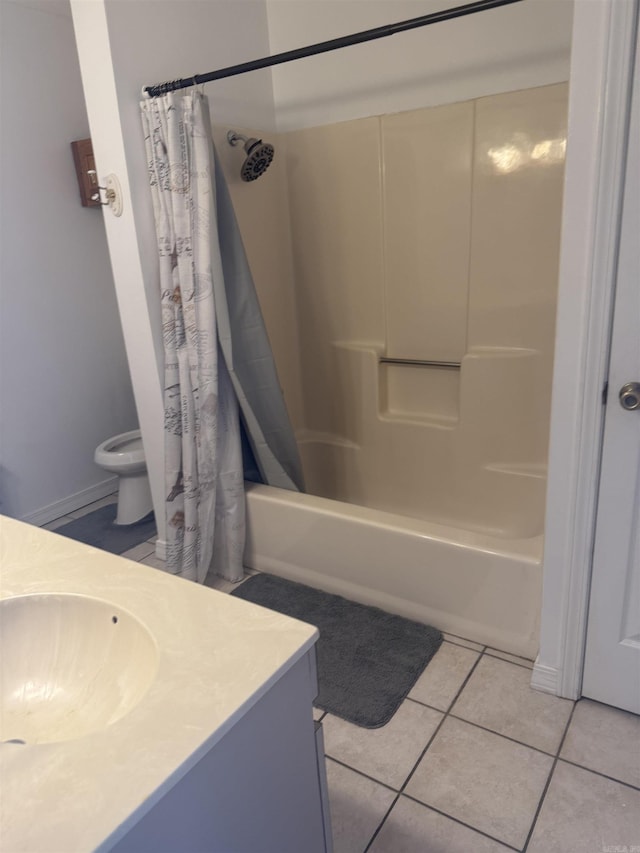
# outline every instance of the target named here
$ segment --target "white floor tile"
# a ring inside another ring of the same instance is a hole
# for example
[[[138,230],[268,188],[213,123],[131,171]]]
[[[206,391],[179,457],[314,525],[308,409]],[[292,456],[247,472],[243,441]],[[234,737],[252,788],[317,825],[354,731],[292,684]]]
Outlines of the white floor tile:
[[[524,844],[553,763],[551,757],[449,716],[443,724],[406,788],[407,794],[505,843],[519,848]]]
[[[329,801],[332,829],[334,853],[363,853],[380,823],[391,805],[396,795],[393,791],[329,759],[327,763],[327,774]]]
[[[534,690],[530,686],[531,674],[528,669],[495,658],[483,656],[452,709],[452,714],[554,755],[559,747],[574,702]]]
[[[561,757],[624,782],[640,787],[640,717],[624,711],[583,698],[577,703],[561,753]]]
[[[429,853],[507,853],[510,849],[438,813],[401,795],[370,848],[370,853]]]
[[[155,554],[151,554],[151,555],[138,561],[143,564],[167,572],[166,561],[159,558]]]
[[[409,697],[446,712],[479,656],[479,652],[452,644],[444,641],[436,654],[432,659],[410,692]]]
[[[566,764],[561,759],[557,764],[528,848],[528,853],[566,853],[573,850],[582,853],[596,853],[640,850],[640,792],[636,790],[583,769]]]
[[[389,723],[382,727],[374,729],[363,728],[327,713],[323,721],[324,740],[326,754],[396,789],[402,786],[443,717],[442,713],[413,702],[405,700]]]
[[[155,554],[155,546],[148,542],[144,542],[137,545],[120,555],[121,556],[134,561],[140,561],[147,557]]]

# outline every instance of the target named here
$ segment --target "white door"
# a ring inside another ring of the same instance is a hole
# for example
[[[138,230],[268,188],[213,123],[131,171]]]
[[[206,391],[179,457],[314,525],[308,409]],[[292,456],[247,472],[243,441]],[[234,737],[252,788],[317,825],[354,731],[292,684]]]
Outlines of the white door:
[[[616,290],[602,461],[582,692],[584,696],[640,714],[640,406],[633,408],[635,402],[640,403],[640,58],[637,54],[633,86],[626,182],[623,205],[620,249]],[[620,389],[628,383],[638,383],[629,389],[624,400],[620,399]]]

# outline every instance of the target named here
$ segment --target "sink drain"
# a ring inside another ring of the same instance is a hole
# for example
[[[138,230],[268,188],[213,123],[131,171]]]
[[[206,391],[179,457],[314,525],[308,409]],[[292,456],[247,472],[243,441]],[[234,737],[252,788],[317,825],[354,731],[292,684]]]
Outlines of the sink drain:
[[[18,738],[13,738],[2,741],[2,743],[11,744],[19,744],[26,745],[27,742],[25,740]]]

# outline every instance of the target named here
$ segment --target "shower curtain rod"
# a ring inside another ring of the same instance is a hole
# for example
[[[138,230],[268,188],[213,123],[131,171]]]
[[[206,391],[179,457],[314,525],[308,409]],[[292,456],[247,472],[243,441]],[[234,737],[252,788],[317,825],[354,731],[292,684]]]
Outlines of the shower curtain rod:
[[[472,3],[413,18],[408,20],[371,29],[251,61],[231,66],[208,73],[144,87],[144,93],[151,97],[157,97],[169,92],[260,69],[381,38],[405,31],[499,7],[522,1],[523,0],[478,0]]]

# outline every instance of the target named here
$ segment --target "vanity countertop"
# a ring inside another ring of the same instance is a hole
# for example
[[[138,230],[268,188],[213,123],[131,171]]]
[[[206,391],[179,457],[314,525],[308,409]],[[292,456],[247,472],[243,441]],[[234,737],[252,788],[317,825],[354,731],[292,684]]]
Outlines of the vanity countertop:
[[[0,516],[0,599],[37,594],[76,594],[100,599],[129,612],[147,627],[158,648],[158,672],[146,694],[128,714],[100,731],[72,740],[30,744],[0,743],[0,849],[2,853],[106,850],[145,814],[260,699],[281,676],[313,646],[319,634],[314,627],[216,591],[21,522]]]

